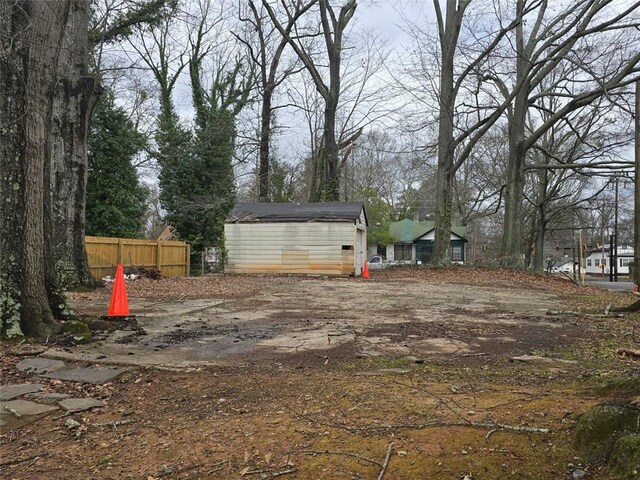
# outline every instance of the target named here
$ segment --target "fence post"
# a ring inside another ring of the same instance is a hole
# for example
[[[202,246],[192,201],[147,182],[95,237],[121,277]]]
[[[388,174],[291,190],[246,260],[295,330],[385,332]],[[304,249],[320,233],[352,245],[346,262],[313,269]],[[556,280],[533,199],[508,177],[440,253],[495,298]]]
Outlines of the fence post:
[[[190,251],[191,249],[190,244],[186,244],[186,276],[190,276]]]
[[[157,246],[156,257],[157,255],[156,262],[156,268],[158,272],[160,272],[162,268],[162,261],[161,257],[162,253],[162,244],[160,240],[157,241]]]
[[[118,248],[117,250],[118,264],[123,264],[123,244],[122,239],[118,239]]]

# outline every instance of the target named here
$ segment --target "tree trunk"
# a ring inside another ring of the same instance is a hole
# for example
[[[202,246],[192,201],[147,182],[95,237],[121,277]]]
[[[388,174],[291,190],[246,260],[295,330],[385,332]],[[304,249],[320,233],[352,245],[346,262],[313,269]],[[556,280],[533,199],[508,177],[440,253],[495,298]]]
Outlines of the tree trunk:
[[[539,179],[538,192],[538,202],[537,211],[538,217],[536,222],[537,226],[535,237],[535,252],[533,266],[536,273],[544,273],[545,264],[544,257],[544,242],[546,234],[546,228],[547,224],[546,211],[547,205],[546,201],[548,182],[548,172],[545,168],[538,172]]]
[[[4,33],[0,37],[0,112],[3,120],[3,126],[0,130],[0,228],[0,313],[2,337],[11,337],[23,335],[20,326],[21,304],[21,272],[23,268],[24,252],[23,236],[25,214],[24,201],[24,179],[26,119],[26,85],[22,80],[25,76],[26,66],[24,60],[28,53],[28,37],[29,19],[25,10],[26,0],[14,4],[7,2],[0,2],[0,31]]]
[[[322,201],[340,201],[340,175],[338,163],[339,163],[339,150],[335,132],[336,124],[337,98],[331,96],[326,101],[323,136],[324,149],[323,153],[324,157],[324,172],[322,184]]]
[[[437,170],[435,218],[434,249],[432,260],[434,265],[446,266],[451,264],[450,242],[452,223],[452,211],[453,183],[455,178],[454,165],[454,113],[456,100],[454,90],[454,63],[455,53],[464,12],[464,8],[457,9],[456,1],[448,0],[447,4],[446,21],[440,21],[441,25],[440,39],[441,47],[441,65],[439,95],[438,163]]]
[[[535,242],[535,250],[533,266],[536,273],[544,273],[545,266],[544,255],[544,241],[546,234],[546,222],[544,218],[544,214],[542,213],[542,217],[539,221],[538,229],[536,229]]]
[[[11,128],[2,131],[2,172],[9,172],[2,179],[3,212],[0,232],[2,248],[2,267],[13,266],[14,270],[3,281],[2,317],[3,333],[16,332],[15,325],[10,324],[19,316],[21,330],[26,335],[40,337],[47,335],[55,321],[50,303],[57,304],[61,298],[58,292],[50,249],[52,244],[50,218],[47,211],[49,187],[45,182],[51,154],[50,137],[53,99],[58,61],[64,29],[69,12],[69,1],[44,2],[36,0],[25,0],[11,3],[0,2],[0,28],[13,34],[5,37],[0,67],[0,115]]]
[[[259,146],[259,172],[258,176],[259,184],[259,191],[258,196],[260,202],[270,202],[269,184],[270,166],[270,144],[272,112],[272,100],[273,90],[270,88],[265,88],[263,93],[261,113],[261,130]]]
[[[66,287],[81,286],[91,286],[95,283],[89,271],[85,243],[85,216],[87,173],[87,151],[90,117],[98,97],[95,79],[88,72],[89,45],[88,40],[89,0],[71,0],[71,10],[65,30],[58,68],[58,78],[53,107],[51,173],[50,177],[55,265],[60,283]]]
[[[507,169],[507,178],[505,198],[504,228],[502,242],[501,263],[505,266],[513,268],[523,268],[521,233],[522,213],[522,202],[524,194],[524,163],[526,152],[524,145],[526,118],[529,88],[524,84],[514,98],[513,111],[509,119],[509,153]],[[521,82],[528,74],[529,63],[525,57],[524,35],[522,23],[516,27],[516,47],[517,51],[516,68],[516,82]],[[522,2],[519,1],[518,11],[522,12]]]

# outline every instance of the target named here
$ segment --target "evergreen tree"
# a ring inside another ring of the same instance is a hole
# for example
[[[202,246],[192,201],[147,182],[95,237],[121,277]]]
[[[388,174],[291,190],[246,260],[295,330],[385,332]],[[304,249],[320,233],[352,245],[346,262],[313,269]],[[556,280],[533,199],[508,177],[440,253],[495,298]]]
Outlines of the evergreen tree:
[[[248,101],[254,73],[244,71],[240,62],[236,62],[231,70],[222,65],[217,71],[208,90],[203,87],[201,79],[201,56],[196,42],[189,64],[193,101],[195,109],[195,128],[193,133],[181,126],[169,98],[161,102],[161,112],[156,140],[158,145],[156,156],[161,167],[160,180],[161,193],[160,200],[167,213],[166,222],[174,227],[179,237],[192,245],[192,252],[197,253],[210,246],[223,247],[224,222],[235,202],[235,189],[233,163],[236,135],[236,117]]]
[[[86,230],[89,235],[121,237],[129,238],[140,237],[143,230],[142,220],[145,212],[147,191],[139,182],[132,160],[146,145],[145,136],[138,131],[123,109],[115,106],[113,93],[104,93],[94,110],[90,135],[88,159],[89,170],[87,192]]]

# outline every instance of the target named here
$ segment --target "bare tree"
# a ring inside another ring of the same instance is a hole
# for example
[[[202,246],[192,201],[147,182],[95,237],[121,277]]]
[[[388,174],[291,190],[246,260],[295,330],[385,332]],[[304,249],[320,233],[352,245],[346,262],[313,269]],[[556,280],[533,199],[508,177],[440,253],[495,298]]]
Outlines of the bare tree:
[[[271,25],[269,18],[264,12],[264,7],[256,5],[256,1],[250,0],[247,5],[251,16],[240,13],[240,19],[249,24],[250,28],[243,37],[235,35],[247,48],[251,59],[257,68],[259,93],[261,98],[258,176],[258,199],[263,202],[270,201],[269,173],[270,169],[270,153],[274,111],[277,107],[273,105],[275,89],[290,75],[298,71],[295,63],[287,66],[284,71],[280,72],[280,64],[288,42],[286,36],[280,35],[276,28]],[[298,19],[308,11],[315,3],[311,2],[297,9],[288,16],[284,25],[285,35],[290,35]],[[278,34],[278,39],[274,38]]]
[[[311,5],[318,3],[321,26],[321,35],[323,36],[328,64],[328,81],[322,76],[320,64],[306,48],[303,41],[304,35],[299,35],[294,29],[293,36],[282,24],[268,0],[262,0],[263,5],[267,11],[274,25],[294,50],[302,62],[315,83],[316,88],[324,100],[325,106],[324,113],[322,167],[323,174],[319,200],[334,201],[339,200],[340,194],[340,173],[339,144],[336,132],[336,114],[340,98],[341,86],[341,65],[344,46],[344,36],[346,29],[354,14],[357,6],[356,0],[349,0],[336,12],[328,0],[312,0],[306,3],[296,2],[292,4],[283,3],[284,8],[287,18],[293,18],[296,12],[304,8],[309,9]]]
[[[475,106],[471,108],[472,118],[466,112],[464,103],[462,112],[458,109],[466,83],[475,78],[492,53],[501,43],[507,34],[519,25],[525,15],[537,7],[540,1],[534,1],[522,10],[520,17],[487,33],[484,40],[475,39],[471,48],[464,49],[462,56],[459,41],[465,15],[471,3],[469,0],[446,0],[446,11],[443,12],[440,0],[434,0],[434,4],[438,26],[438,35],[440,51],[439,65],[438,112],[438,159],[435,220],[436,220],[433,260],[434,264],[445,265],[450,263],[450,234],[452,222],[452,202],[455,173],[470,155],[475,145],[502,115],[511,101],[511,96],[503,102],[495,102],[492,96],[488,94],[489,104]],[[476,88],[465,95],[479,100],[479,96]],[[461,113],[468,123],[464,126],[459,119]],[[464,60],[464,64],[458,64],[456,60]]]
[[[637,45],[637,39],[627,37],[638,22],[630,17],[640,7],[640,2],[635,2],[622,10],[611,9],[609,0],[582,0],[557,7],[546,0],[539,3],[532,26],[526,30],[523,22],[528,6],[526,0],[518,0],[516,4],[517,25],[514,38],[516,75],[511,90],[501,80],[496,83],[506,96],[513,97],[513,104],[509,110],[509,160],[507,173],[504,228],[502,247],[503,264],[511,266],[522,266],[521,245],[522,203],[525,179],[524,170],[527,151],[554,125],[572,112],[587,106],[603,95],[614,96],[619,90],[635,80],[634,74],[640,61],[640,53],[631,45]],[[555,95],[564,99],[562,105],[532,132],[526,132],[526,119],[530,104],[538,96]],[[569,64],[570,68],[564,68],[565,73],[572,72],[569,77],[558,76],[558,81],[536,95],[532,92],[554,71],[564,64]],[[491,79],[492,75],[487,73],[486,78]]]

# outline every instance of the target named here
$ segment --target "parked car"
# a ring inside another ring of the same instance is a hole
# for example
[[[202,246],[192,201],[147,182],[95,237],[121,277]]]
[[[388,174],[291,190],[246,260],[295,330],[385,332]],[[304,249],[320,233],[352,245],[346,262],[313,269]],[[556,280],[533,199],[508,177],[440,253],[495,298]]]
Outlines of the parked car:
[[[386,268],[387,264],[381,256],[374,256],[368,261],[368,265],[369,269],[381,269]]]

